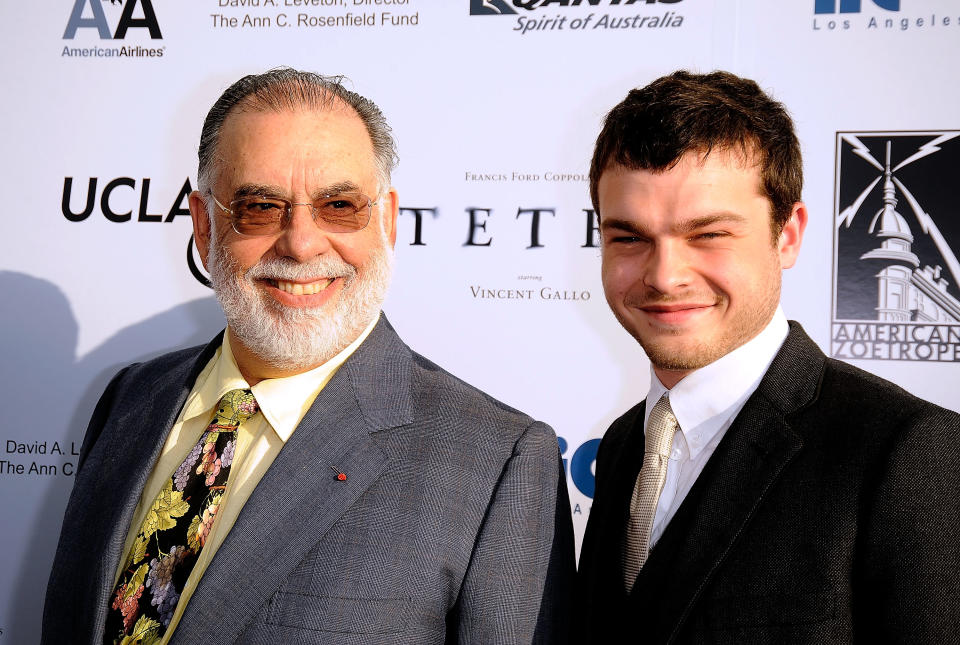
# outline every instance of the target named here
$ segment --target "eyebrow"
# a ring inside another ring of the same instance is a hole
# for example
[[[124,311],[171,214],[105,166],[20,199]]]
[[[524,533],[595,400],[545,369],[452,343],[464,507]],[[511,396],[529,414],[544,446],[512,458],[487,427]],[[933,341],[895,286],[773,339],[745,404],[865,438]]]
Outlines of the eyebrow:
[[[312,195],[312,199],[317,199],[324,196],[348,192],[363,192],[358,185],[350,181],[345,181],[343,182],[338,182],[315,190]]]
[[[279,186],[255,183],[246,183],[238,186],[234,193],[234,199],[239,199],[251,196],[261,196],[280,199],[289,199],[289,193]],[[316,199],[328,195],[333,195],[346,192],[362,192],[358,185],[350,181],[344,181],[321,187],[313,191],[311,198]]]
[[[725,211],[683,221],[674,229],[681,233],[687,233],[713,225],[726,223],[737,224],[745,223],[748,219],[743,216],[732,212]]]
[[[250,196],[260,196],[278,198],[284,198],[284,192],[280,187],[271,185],[251,183],[242,184],[235,189],[234,195],[234,199],[238,199]]]
[[[681,221],[672,227],[673,232],[684,234],[713,225],[726,223],[741,224],[747,221],[743,216],[732,212],[725,211]],[[646,236],[648,230],[637,225],[635,221],[615,218],[602,218],[600,225],[601,230],[613,229],[637,235]]]
[[[627,220],[605,217],[600,220],[600,226],[601,230],[613,229],[640,235],[645,233],[631,221]]]

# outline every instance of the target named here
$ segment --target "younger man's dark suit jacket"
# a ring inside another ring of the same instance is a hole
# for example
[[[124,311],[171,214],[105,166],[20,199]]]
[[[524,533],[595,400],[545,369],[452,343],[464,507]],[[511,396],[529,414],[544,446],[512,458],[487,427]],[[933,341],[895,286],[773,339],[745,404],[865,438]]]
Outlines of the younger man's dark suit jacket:
[[[365,341],[333,376],[253,492],[191,598],[170,643],[212,645],[229,643],[394,645],[401,644],[566,642],[574,562],[570,512],[556,438],[550,428],[488,397],[411,351],[383,318]],[[43,643],[102,643],[105,616],[128,529],[145,482],[198,374],[220,344],[219,337],[207,346],[174,353],[125,369],[111,382],[96,409],[81,450],[80,462],[49,583],[44,612]]]
[[[619,557],[632,491],[644,451],[642,402],[614,422],[602,441],[597,458],[595,495],[581,552],[579,580],[584,616],[580,624],[584,643],[810,644],[859,643],[943,644],[960,642],[960,416],[917,398],[890,383],[844,363],[826,358],[796,323],[759,386],[727,432],[650,555],[629,596],[624,591]]]

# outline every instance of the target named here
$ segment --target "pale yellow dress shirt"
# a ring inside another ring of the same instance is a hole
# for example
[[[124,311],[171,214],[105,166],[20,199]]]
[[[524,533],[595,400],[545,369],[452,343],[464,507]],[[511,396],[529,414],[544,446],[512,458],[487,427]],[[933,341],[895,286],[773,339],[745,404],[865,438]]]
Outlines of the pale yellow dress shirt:
[[[174,614],[161,643],[165,645],[171,637],[191,596],[213,557],[232,527],[243,507],[258,483],[322,390],[337,370],[368,336],[377,322],[376,317],[356,340],[334,357],[322,365],[309,371],[289,377],[263,380],[251,388],[242,376],[233,356],[228,333],[224,333],[223,343],[199,375],[145,485],[126,539],[124,554],[128,555],[146,514],[157,495],[195,445],[211,420],[215,407],[223,395],[234,389],[251,389],[262,411],[243,423],[237,431],[237,443],[225,493],[210,532],[196,564],[186,582]],[[126,561],[126,556],[116,572],[114,587],[119,579]]]

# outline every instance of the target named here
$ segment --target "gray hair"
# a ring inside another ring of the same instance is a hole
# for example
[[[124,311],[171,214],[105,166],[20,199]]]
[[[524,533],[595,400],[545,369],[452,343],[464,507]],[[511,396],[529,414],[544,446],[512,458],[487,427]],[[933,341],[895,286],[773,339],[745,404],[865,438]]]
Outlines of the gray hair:
[[[343,76],[328,76],[287,68],[277,68],[261,74],[247,75],[230,86],[217,100],[208,113],[204,122],[199,143],[198,189],[205,193],[211,188],[217,164],[216,151],[222,127],[230,112],[242,104],[244,109],[266,112],[278,112],[302,109],[324,110],[341,103],[353,109],[365,125],[373,146],[380,192],[390,187],[390,175],[397,162],[396,144],[387,121],[379,108],[372,101],[343,87]]]

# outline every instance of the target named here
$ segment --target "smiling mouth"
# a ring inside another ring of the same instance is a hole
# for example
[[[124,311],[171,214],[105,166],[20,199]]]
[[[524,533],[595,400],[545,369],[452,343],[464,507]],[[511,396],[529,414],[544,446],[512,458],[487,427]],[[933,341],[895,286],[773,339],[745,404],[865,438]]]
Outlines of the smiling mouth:
[[[711,312],[715,310],[715,306],[720,304],[719,301],[709,302],[649,302],[643,303],[638,303],[635,309],[639,310],[654,327],[673,330],[680,330],[697,321],[701,320]]]
[[[672,313],[692,310],[703,309],[712,306],[712,303],[699,304],[695,303],[690,303],[688,304],[656,305],[650,305],[642,306],[639,308],[648,313],[658,314],[659,313]]]
[[[336,278],[327,278],[318,281],[307,283],[293,282],[282,280],[278,280],[268,279],[267,282],[272,286],[286,293],[297,296],[302,295],[312,295],[320,292],[326,289]]]

